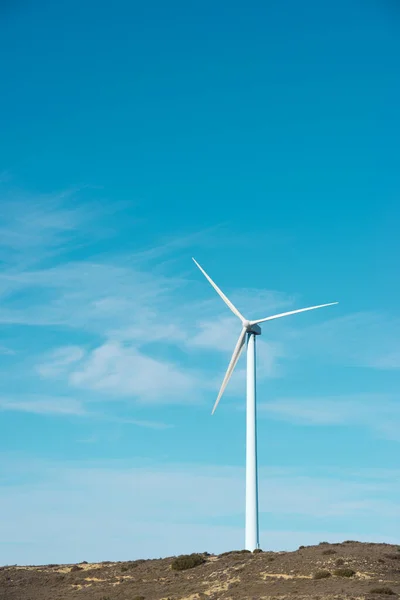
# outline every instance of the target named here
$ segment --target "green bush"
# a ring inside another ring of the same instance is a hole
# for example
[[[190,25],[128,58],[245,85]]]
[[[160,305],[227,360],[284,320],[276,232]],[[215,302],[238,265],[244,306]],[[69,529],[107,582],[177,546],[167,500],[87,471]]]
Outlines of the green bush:
[[[346,544],[357,543],[357,541],[355,540],[346,540],[342,543]]]
[[[251,554],[251,551],[243,549],[244,550],[235,550],[224,552],[219,555],[219,557],[223,557],[232,556],[243,554]]]
[[[323,555],[333,555],[337,553],[337,551],[333,549],[327,549],[322,552]]]
[[[189,555],[182,555],[175,558],[171,564],[171,568],[174,570],[179,571],[190,569],[200,565],[204,563],[205,559],[203,555],[194,553]]]
[[[370,593],[374,594],[389,595],[395,595],[395,593],[391,588],[387,587],[378,587],[370,590]]]
[[[329,571],[325,570],[321,570],[321,571],[316,572],[313,577],[316,580],[323,579],[331,577],[331,573]]]
[[[353,569],[349,568],[341,568],[343,569],[338,569],[334,571],[334,575],[340,577],[351,577],[355,575],[355,571]]]

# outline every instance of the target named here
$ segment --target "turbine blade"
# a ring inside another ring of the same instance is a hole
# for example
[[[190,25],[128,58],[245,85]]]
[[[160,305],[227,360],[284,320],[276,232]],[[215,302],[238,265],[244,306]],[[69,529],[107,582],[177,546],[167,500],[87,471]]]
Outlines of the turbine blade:
[[[279,314],[274,315],[269,317],[257,320],[251,321],[250,324],[252,325],[261,323],[283,317],[307,311],[338,304],[338,302],[334,302],[332,303],[324,304],[295,310]]]
[[[243,328],[241,332],[236,345],[230,362],[218,394],[218,396],[213,408],[212,413],[213,415],[217,407],[225,389],[230,379],[234,369],[238,361],[244,347],[245,341],[246,332],[246,328]]]
[[[241,314],[228,298],[225,295],[221,290],[214,282],[197,262],[192,256],[192,259],[199,269],[203,274],[219,295],[231,310],[242,322],[246,320],[244,318]]]

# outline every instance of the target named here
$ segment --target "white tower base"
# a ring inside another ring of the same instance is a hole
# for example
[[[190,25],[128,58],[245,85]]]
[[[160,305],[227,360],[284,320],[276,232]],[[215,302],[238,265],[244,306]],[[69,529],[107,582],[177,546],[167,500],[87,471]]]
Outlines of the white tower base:
[[[258,500],[257,461],[256,403],[256,335],[261,333],[260,328],[256,326],[248,332],[247,349],[247,395],[246,418],[246,512],[245,535],[245,549],[252,551],[259,548]]]

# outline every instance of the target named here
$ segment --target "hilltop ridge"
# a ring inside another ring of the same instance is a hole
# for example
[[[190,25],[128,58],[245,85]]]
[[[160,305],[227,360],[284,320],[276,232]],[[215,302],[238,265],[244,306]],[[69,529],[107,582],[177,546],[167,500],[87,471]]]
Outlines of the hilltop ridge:
[[[200,554],[183,566],[199,565],[179,571],[181,566],[175,557],[161,559],[120,562],[82,563],[74,565],[16,566],[0,567],[0,600],[224,600],[281,600],[285,599],[314,600],[357,600],[387,598],[400,598],[400,547],[388,544],[362,543],[349,541],[336,544],[322,543],[317,546],[301,547],[295,552],[258,552],[253,554],[245,551],[233,551],[218,555]]]

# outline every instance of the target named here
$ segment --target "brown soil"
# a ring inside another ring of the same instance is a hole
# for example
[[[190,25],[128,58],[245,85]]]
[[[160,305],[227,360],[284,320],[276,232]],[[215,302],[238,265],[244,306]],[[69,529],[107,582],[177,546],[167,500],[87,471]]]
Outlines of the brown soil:
[[[346,542],[341,544],[323,544],[303,548],[293,552],[267,552],[255,554],[234,552],[218,556],[206,556],[205,563],[185,571],[175,571],[171,569],[172,558],[153,560],[112,563],[34,566],[8,566],[0,568],[0,600],[220,600],[283,600],[287,599],[306,600],[348,600],[397,599],[400,594],[400,548],[390,545]],[[356,573],[350,577],[335,575],[334,570],[345,568],[351,569]],[[371,592],[375,588],[390,588],[394,595],[382,595]],[[313,579],[318,571],[329,571],[331,576],[320,579]]]

